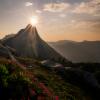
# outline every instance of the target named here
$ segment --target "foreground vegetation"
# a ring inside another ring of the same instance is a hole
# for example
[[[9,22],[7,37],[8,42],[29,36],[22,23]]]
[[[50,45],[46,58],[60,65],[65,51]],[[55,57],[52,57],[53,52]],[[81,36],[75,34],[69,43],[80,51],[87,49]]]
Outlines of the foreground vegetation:
[[[32,69],[28,68],[25,70],[21,69],[20,67],[15,64],[13,64],[8,60],[4,59],[0,59],[0,100],[87,100],[83,94],[83,92],[77,87],[68,83],[67,83],[63,80],[57,75],[53,71],[51,72],[43,67],[39,66],[39,65],[38,61],[33,61],[35,66]]]
[[[79,81],[78,78],[74,75],[77,75],[76,72],[69,71],[69,70],[65,72],[66,71],[55,69],[49,69],[41,65],[39,61],[37,60],[28,59],[22,58],[16,58],[20,61],[19,62],[23,64],[23,67],[27,68],[25,70],[23,69],[15,63],[14,63],[8,59],[3,58],[1,59],[0,60],[0,100],[92,100],[91,96],[90,96],[83,90],[87,87],[87,89],[90,90],[86,92],[93,91],[94,94],[96,92],[90,87],[85,85],[87,85],[88,84],[83,82],[85,81],[80,77]],[[82,70],[93,74],[99,83],[100,83],[100,71],[99,64],[93,64],[77,64],[77,66],[81,65],[80,69],[82,69]],[[96,100],[95,96],[93,100]],[[90,65],[92,66],[90,67],[89,65]],[[61,73],[62,71],[63,73],[63,74]],[[31,66],[33,67],[28,67]],[[92,95],[94,95],[93,93]],[[59,75],[60,74],[62,75]]]

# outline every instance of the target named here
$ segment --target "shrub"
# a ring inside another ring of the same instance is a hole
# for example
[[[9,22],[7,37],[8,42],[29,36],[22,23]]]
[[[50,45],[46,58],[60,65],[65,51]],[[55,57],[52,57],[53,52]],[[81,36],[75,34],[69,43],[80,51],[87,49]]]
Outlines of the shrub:
[[[8,75],[9,73],[7,69],[4,65],[0,65],[0,81],[1,87],[6,87],[8,83],[7,84]]]

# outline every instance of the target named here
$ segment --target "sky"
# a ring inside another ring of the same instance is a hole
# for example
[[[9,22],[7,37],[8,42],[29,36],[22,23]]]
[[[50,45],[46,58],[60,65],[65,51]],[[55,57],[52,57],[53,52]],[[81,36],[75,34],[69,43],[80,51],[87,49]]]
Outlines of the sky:
[[[30,18],[33,16],[37,16],[38,18],[38,22],[36,26],[39,33],[42,38],[47,41],[52,41],[67,40],[80,41],[87,40],[91,41],[100,40],[100,0],[0,0],[0,38],[2,38],[6,35],[16,33],[21,29],[26,27],[30,22]]]

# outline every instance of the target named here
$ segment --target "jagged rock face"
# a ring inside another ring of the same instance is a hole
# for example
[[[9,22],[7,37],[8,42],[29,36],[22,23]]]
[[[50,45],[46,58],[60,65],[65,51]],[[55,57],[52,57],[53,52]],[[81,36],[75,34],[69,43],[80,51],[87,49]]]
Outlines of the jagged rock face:
[[[24,57],[36,58],[43,59],[51,59],[60,60],[58,59],[62,60],[61,59],[63,60],[64,58],[52,48],[44,41],[42,40],[38,34],[36,27],[31,27],[33,26],[29,25],[24,29],[20,30],[14,37],[9,38],[4,41],[3,40],[3,44],[11,47],[15,49],[17,53],[17,55]]]

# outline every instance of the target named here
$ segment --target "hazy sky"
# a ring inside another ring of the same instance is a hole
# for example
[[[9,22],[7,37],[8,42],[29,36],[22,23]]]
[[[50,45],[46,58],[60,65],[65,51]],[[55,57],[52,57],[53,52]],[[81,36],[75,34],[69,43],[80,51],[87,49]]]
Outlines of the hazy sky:
[[[16,33],[22,28],[26,27],[26,25],[30,23],[30,17],[35,16],[33,15],[38,16],[38,18],[39,20],[37,25],[36,25],[40,35],[41,35],[44,40],[49,41],[68,40],[82,41],[83,40],[100,40],[100,0],[0,0],[0,38],[1,38],[8,34],[12,33]]]

